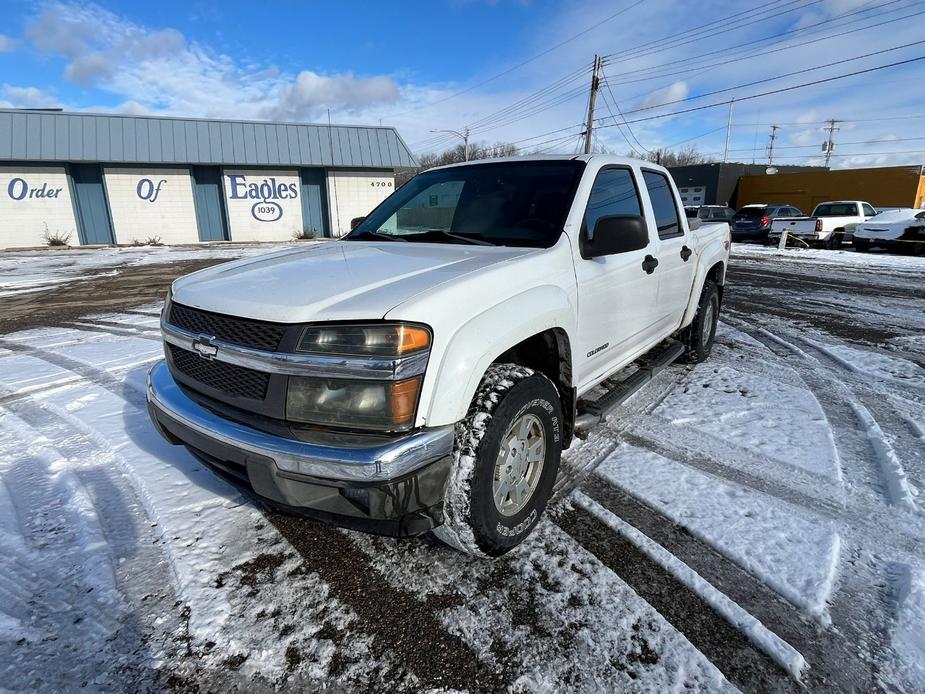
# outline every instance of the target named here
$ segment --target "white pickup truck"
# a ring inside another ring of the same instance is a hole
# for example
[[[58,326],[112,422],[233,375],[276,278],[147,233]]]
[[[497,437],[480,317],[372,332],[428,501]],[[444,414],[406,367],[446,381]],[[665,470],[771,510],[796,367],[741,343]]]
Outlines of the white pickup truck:
[[[428,170],[397,190],[341,240],[291,249],[202,270],[174,281],[161,316],[166,359],[150,369],[147,382],[148,409],[157,428],[170,442],[186,445],[199,459],[276,504],[335,524],[395,536],[409,536],[431,531],[458,549],[480,555],[498,556],[520,543],[537,523],[551,495],[562,451],[662,368],[676,359],[699,362],[710,353],[722,297],[730,244],[728,224],[704,225],[692,236],[675,186],[665,168],[617,156],[505,158]],[[602,396],[597,386],[620,371],[628,376]]]
[[[818,204],[810,216],[804,217],[773,219],[768,241],[778,244],[785,229],[790,237],[794,237],[811,244],[823,246],[830,249],[839,249],[843,241],[851,241],[856,226],[878,213],[873,206],[864,201],[832,201]]]

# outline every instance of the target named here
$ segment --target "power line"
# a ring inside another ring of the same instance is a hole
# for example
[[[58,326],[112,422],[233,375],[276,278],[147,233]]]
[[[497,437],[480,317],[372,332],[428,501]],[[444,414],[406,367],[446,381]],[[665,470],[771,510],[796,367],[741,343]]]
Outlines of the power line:
[[[625,112],[631,114],[656,109],[675,104],[682,103],[726,92],[733,91],[760,84],[806,73],[891,52],[904,49],[913,46],[923,44],[925,40],[921,40],[861,55],[807,68],[746,83],[697,95],[653,105],[642,107]]]
[[[881,70],[917,62],[925,60],[925,56],[917,57],[843,74],[768,91],[742,97],[736,97],[736,102],[751,100],[808,87],[874,72]],[[730,104],[732,100],[728,100],[656,115],[629,120],[627,124],[642,122],[684,114],[708,109]],[[600,125],[601,128],[614,126],[608,125]]]
[[[637,145],[647,153],[651,154],[651,150],[643,146],[627,122],[624,112],[620,108],[616,99],[605,76],[604,81],[606,87],[615,107],[620,115],[624,125]],[[635,147],[631,145],[631,149],[635,151]],[[621,132],[622,135],[622,128],[618,128]],[[614,118],[615,124],[617,120]]]
[[[577,39],[634,8],[644,2],[644,0],[637,0],[611,14],[581,31],[541,52],[536,54],[517,64],[484,80],[452,94],[427,104],[395,114],[390,114],[393,118],[397,116],[431,107],[462,95],[513,72]]]
[[[629,56],[635,57],[650,46],[663,45],[675,38],[687,35],[694,32],[747,15],[757,15],[801,2],[803,0],[791,0],[781,5],[780,1],[766,3],[762,6],[745,10],[723,17],[711,20],[704,24],[677,32],[610,54],[604,56],[605,61],[615,58],[625,59]],[[783,11],[783,15],[806,6],[802,6]],[[808,5],[815,4],[820,0],[813,0]],[[775,14],[770,17],[764,17],[760,21],[779,15]],[[782,7],[773,8],[774,4]],[[746,26],[741,24],[736,27]]]
[[[671,36],[650,43],[656,43],[660,45],[649,49],[636,52],[629,50],[605,56],[605,60],[610,61],[617,58],[624,60],[649,56],[718,35],[727,35],[731,32],[728,26],[717,27],[712,33],[703,34],[680,41],[672,41],[676,36],[691,34],[699,29],[724,20],[713,20],[715,21],[692,29],[688,29]],[[757,17],[749,21],[735,24],[736,30],[802,9],[817,4],[823,0],[810,0],[804,4],[763,17]],[[766,12],[771,10],[762,10],[761,13]],[[747,11],[737,14],[745,14]]]
[[[814,39],[800,43],[790,44],[770,49],[764,47],[755,49],[755,44],[773,40],[791,34],[799,33],[822,26],[823,30],[831,27],[832,23],[840,21],[854,15],[895,4],[905,0],[891,0],[877,6],[851,11],[825,21],[776,34],[735,46],[713,50],[683,59],[687,68],[678,70],[676,62],[669,62],[619,73],[612,73],[611,78],[630,76],[661,69],[668,68],[668,72],[658,75],[647,75],[638,79],[613,81],[614,85],[646,81],[659,77],[673,76],[690,72],[698,72],[756,57],[760,57],[779,52],[786,51],[827,40],[874,28],[920,15],[921,11],[878,23]],[[711,64],[690,67],[691,63],[716,54],[723,54],[727,59]],[[747,48],[744,56],[729,58],[730,51]],[[854,20],[846,24],[873,19],[868,17]]]

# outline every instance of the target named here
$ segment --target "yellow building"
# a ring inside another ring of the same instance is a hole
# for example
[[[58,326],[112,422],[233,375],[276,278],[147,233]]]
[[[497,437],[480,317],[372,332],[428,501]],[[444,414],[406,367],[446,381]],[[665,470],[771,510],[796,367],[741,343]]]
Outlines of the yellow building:
[[[797,207],[809,214],[818,203],[835,200],[860,200],[869,202],[876,207],[925,207],[925,166],[895,166],[876,168],[813,171],[785,174],[744,176],[740,178],[736,202],[737,206],[755,203],[786,203]]]

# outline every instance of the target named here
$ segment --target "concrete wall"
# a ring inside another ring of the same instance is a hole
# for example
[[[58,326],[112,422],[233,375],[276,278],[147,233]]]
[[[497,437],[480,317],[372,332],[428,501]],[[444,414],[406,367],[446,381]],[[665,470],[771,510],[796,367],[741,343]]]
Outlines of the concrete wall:
[[[350,231],[350,223],[353,218],[366,215],[395,190],[394,176],[392,172],[374,172],[332,171],[328,174],[328,199],[331,211],[330,220],[333,236],[341,236]]]
[[[230,237],[231,241],[279,241],[290,240],[303,229],[302,219],[300,179],[297,170],[224,169],[223,176]]]
[[[104,171],[105,182],[114,229],[116,244],[129,244],[136,240],[141,242],[157,236],[163,244],[196,243],[198,236],[191,180],[188,169],[137,168],[106,167]]]
[[[75,246],[80,244],[67,175],[63,166],[19,166],[15,167],[0,167],[0,248],[30,247],[47,245],[43,235],[47,230],[50,234],[70,235],[69,243]]]
[[[128,166],[111,165],[103,168],[103,177],[116,243],[125,245],[158,237],[163,244],[190,244],[199,242],[192,176],[188,167]],[[65,165],[20,165],[0,166],[0,248],[45,246],[44,232],[70,235],[69,245],[80,245],[77,221]],[[228,168],[222,170],[223,193],[230,241],[283,241],[291,239],[303,229],[301,183],[298,169],[260,169]],[[351,219],[368,213],[396,189],[392,171],[364,171],[339,170],[326,172],[328,214],[332,235],[339,236],[348,232]]]

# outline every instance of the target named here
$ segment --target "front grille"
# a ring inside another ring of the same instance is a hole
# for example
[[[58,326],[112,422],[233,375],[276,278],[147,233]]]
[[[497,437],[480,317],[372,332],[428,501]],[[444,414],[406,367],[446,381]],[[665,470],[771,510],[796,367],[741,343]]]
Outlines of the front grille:
[[[209,387],[238,397],[261,400],[266,398],[270,374],[218,361],[206,359],[193,352],[168,344],[173,365],[179,372],[192,379]]]
[[[188,331],[215,337],[230,343],[268,351],[277,351],[287,326],[224,315],[172,303],[170,308],[169,323]]]

